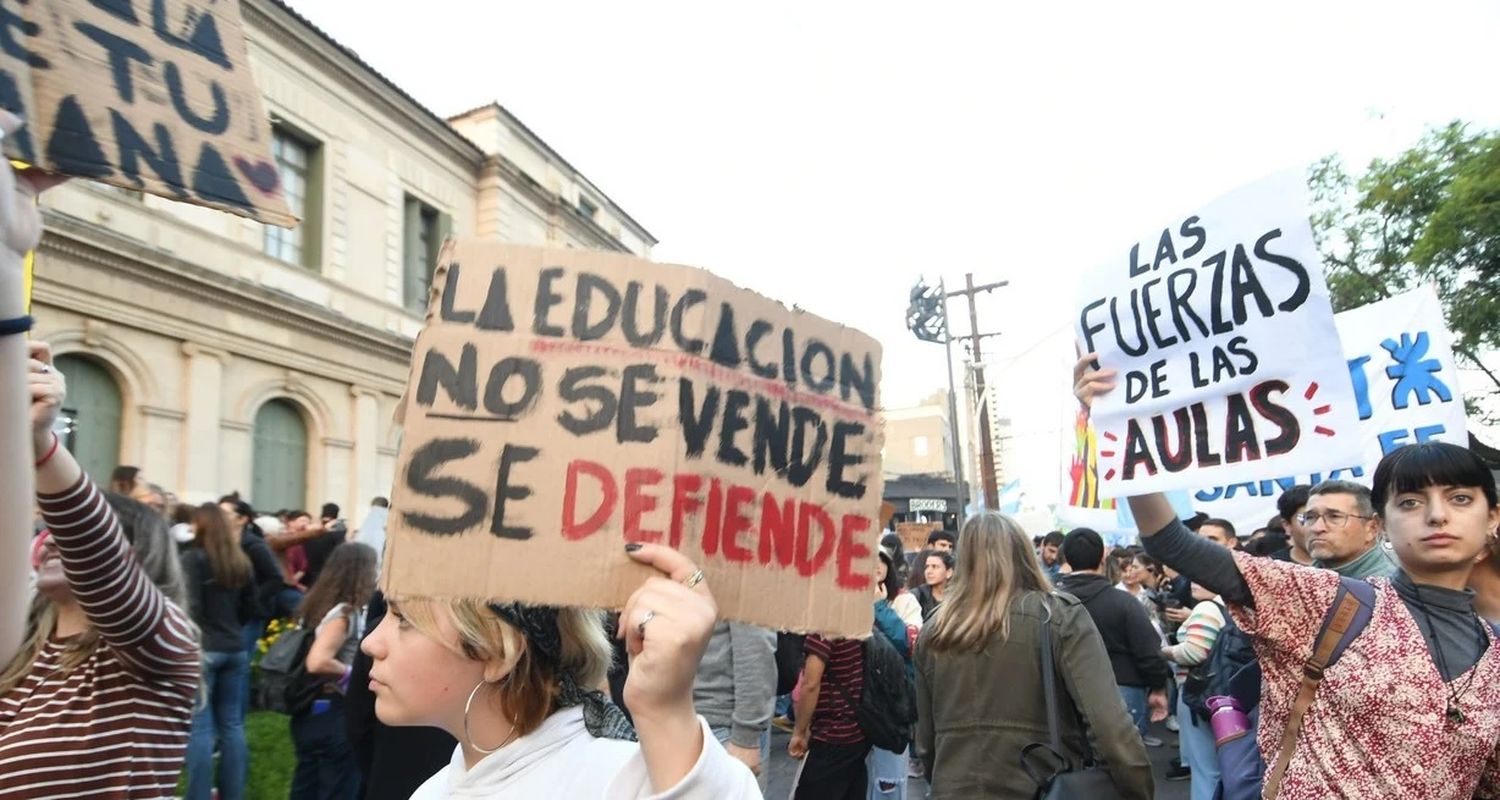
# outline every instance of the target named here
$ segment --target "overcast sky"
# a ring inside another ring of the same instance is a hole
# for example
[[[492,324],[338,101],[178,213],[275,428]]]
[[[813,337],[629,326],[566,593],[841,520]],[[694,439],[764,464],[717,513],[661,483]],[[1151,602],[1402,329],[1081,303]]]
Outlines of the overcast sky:
[[[1427,128],[1456,118],[1496,126],[1494,51],[1500,36],[1500,5],[1491,0],[1404,2],[891,3],[863,2],[526,2],[288,0],[299,11],[438,114],[449,115],[496,99],[514,113],[661,240],[655,258],[705,267],[750,288],[869,332],[885,345],[883,394],[887,407],[908,404],[946,384],[940,347],[913,340],[901,324],[909,287],[917,277],[1012,281],[981,307],[981,328],[1006,334],[986,347],[1020,435],[1053,437],[1067,386],[1033,368],[1037,352],[1058,352],[1084,269],[1117,255],[1164,217],[1266,174],[1339,151],[1355,166],[1408,145]]]

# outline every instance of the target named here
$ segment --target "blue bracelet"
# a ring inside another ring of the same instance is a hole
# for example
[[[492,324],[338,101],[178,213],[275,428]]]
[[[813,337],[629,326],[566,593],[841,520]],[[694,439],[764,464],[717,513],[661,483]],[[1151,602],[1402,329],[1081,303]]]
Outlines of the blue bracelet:
[[[33,323],[33,318],[28,315],[12,319],[0,320],[0,336],[7,336],[25,333],[31,330]]]

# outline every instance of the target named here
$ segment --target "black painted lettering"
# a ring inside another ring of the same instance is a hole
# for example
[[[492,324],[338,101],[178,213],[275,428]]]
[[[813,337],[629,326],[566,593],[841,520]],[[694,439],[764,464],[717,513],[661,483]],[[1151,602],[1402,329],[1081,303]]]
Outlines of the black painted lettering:
[[[772,325],[764,320],[756,319],[751,324],[746,333],[745,358],[752,372],[761,378],[774,379],[778,376],[777,367],[772,363],[761,362],[756,356],[755,350],[761,339],[773,329]]]
[[[1224,456],[1226,463],[1235,463],[1248,460],[1258,460],[1261,456],[1254,425],[1254,421],[1244,395],[1237,392],[1226,397],[1226,411]]]
[[[153,148],[118,110],[111,108],[110,114],[119,155],[118,163],[123,174],[142,186],[140,160],[144,160],[148,168],[180,198],[186,198],[188,194],[182,177],[181,168],[170,133],[165,125],[159,122],[152,125],[157,145]]]
[[[672,338],[677,347],[684,352],[692,354],[700,354],[706,344],[701,338],[689,337],[684,331],[684,318],[689,309],[704,302],[707,296],[701,289],[688,289],[675,303],[670,316],[670,322]]]
[[[748,428],[750,424],[745,414],[750,404],[750,398],[747,392],[732,389],[725,392],[725,401],[716,456],[721,463],[734,466],[742,466],[748,462],[747,454],[737,445],[735,439],[739,432]]]
[[[495,512],[493,516],[490,531],[495,536],[508,539],[525,540],[532,538],[534,531],[530,526],[506,525],[506,507],[508,501],[522,501],[534,494],[531,487],[523,485],[512,485],[511,480],[512,470],[516,464],[534,460],[541,452],[537,448],[507,443],[503,446],[500,459],[495,496]]]
[[[442,517],[405,510],[400,511],[406,524],[428,534],[440,536],[461,534],[483,521],[489,500],[481,488],[459,478],[451,477],[438,477],[433,474],[450,462],[464,459],[478,452],[480,445],[477,440],[468,438],[438,438],[423,444],[413,453],[404,477],[406,486],[420,496],[437,499],[454,498],[464,505],[464,511],[456,517]]]
[[[834,356],[831,348],[819,339],[808,339],[801,360],[801,382],[818,394],[827,394],[836,382]],[[816,361],[823,361],[823,373],[821,377],[816,377]]]
[[[136,42],[116,35],[89,23],[79,21],[74,24],[75,29],[104,48],[107,53],[115,90],[120,100],[130,105],[135,102],[131,69],[132,63],[138,63],[143,66],[151,66],[154,62],[153,56]]]
[[[1243,325],[1248,318],[1246,298],[1253,298],[1261,317],[1269,317],[1274,313],[1272,303],[1262,287],[1249,257],[1242,245],[1236,245],[1233,252],[1230,289],[1233,303],[1233,318],[1236,325]]]
[[[821,462],[828,435],[828,428],[826,423],[814,409],[799,406],[793,409],[792,416],[793,434],[786,475],[788,482],[797,487],[801,487],[809,481]],[[812,441],[808,439],[809,430],[812,434]]]
[[[1192,241],[1180,256],[1185,260],[1193,257],[1202,250],[1206,242],[1206,233],[1200,222],[1200,217],[1195,215],[1187,218],[1179,228],[1180,235]]]
[[[853,481],[845,480],[844,473],[846,468],[857,467],[865,461],[865,457],[859,453],[850,451],[850,439],[863,436],[866,426],[857,422],[838,421],[834,423],[829,446],[829,468],[826,486],[829,492],[845,498],[858,499],[864,496],[866,488],[864,475]]]
[[[1297,279],[1297,284],[1292,293],[1277,306],[1280,311],[1293,311],[1300,307],[1307,299],[1310,293],[1310,277],[1306,268],[1299,262],[1289,257],[1270,252],[1266,246],[1283,234],[1279,228],[1264,233],[1254,244],[1254,254],[1259,259],[1280,266],[1293,274]]]
[[[473,322],[475,318],[475,312],[468,310],[455,310],[455,303],[459,293],[458,289],[461,275],[461,264],[455,261],[450,263],[445,271],[444,286],[441,296],[440,311],[440,319],[445,322],[452,322],[466,324]]]
[[[0,51],[10,57],[23,61],[31,67],[39,69],[50,69],[51,65],[45,58],[27,49],[17,38],[17,34],[29,38],[40,34],[40,25],[24,19],[18,11],[12,10],[9,3],[0,3]]]
[[[737,368],[741,362],[738,335],[733,306],[726,302],[721,304],[721,311],[710,350],[709,358],[716,363],[732,368]]]
[[[434,405],[438,386],[442,387],[446,396],[457,406],[472,412],[478,408],[477,365],[477,350],[473,344],[466,344],[462,347],[459,365],[456,369],[446,355],[436,349],[428,350],[424,357],[416,398],[418,404],[430,408]]]
[[[496,363],[489,375],[484,396],[484,407],[495,416],[505,421],[513,421],[523,418],[532,411],[539,399],[542,386],[541,366],[538,361],[522,356],[509,356]],[[521,379],[521,395],[515,401],[506,401],[505,396],[512,377]]]
[[[564,271],[562,267],[549,267],[542,270],[538,279],[538,287],[534,307],[534,313],[532,330],[538,336],[561,337],[566,334],[562,327],[549,324],[547,319],[550,309],[562,302],[562,297],[551,289],[553,282],[562,276]]]
[[[1172,446],[1165,415],[1157,415],[1152,418],[1156,447],[1163,468],[1170,473],[1180,472],[1192,465],[1192,433],[1190,416],[1186,408],[1177,408],[1172,415],[1175,426],[1175,435],[1176,447]]]
[[[1209,328],[1189,303],[1197,281],[1196,271],[1192,266],[1169,273],[1166,282],[1170,313],[1178,333],[1185,342],[1190,340],[1190,335],[1184,322],[1184,315],[1192,319],[1201,336],[1209,336]],[[1179,279],[1186,285],[1179,286]]]
[[[857,367],[851,353],[842,353],[840,359],[839,382],[842,400],[850,401],[851,390],[858,394],[862,406],[867,410],[873,411],[875,406],[876,385],[875,370],[872,354],[865,354],[861,365]]]
[[[201,145],[194,173],[193,192],[201,198],[245,209],[251,209],[251,205],[239,183],[233,176],[228,165],[214,146],[212,140],[205,140]]]
[[[508,299],[508,285],[505,267],[496,267],[492,273],[485,300],[475,324],[478,329],[509,332],[514,331],[514,323]]]
[[[1118,307],[1119,297],[1110,297],[1109,302],[1110,315],[1114,328],[1116,340],[1122,351],[1129,355],[1138,357],[1145,354],[1149,348],[1149,343],[1146,339],[1137,305],[1138,299],[1138,289],[1132,289],[1129,294],[1130,304],[1128,310],[1129,321],[1133,321],[1136,333],[1136,341],[1133,345],[1126,343]]]
[[[213,107],[212,116],[205,118],[200,117],[188,104],[179,68],[172,62],[166,62],[164,69],[164,76],[170,99],[174,108],[184,122],[199,131],[211,135],[219,135],[228,130],[230,120],[229,107],[224,91],[217,81],[210,81],[209,85]]]
[[[716,386],[707,386],[701,406],[694,399],[694,387],[692,381],[686,378],[679,378],[679,421],[686,447],[686,456],[691,459],[701,458],[705,450],[706,442],[718,410],[720,391]]]
[[[653,406],[661,395],[649,390],[663,381],[653,364],[635,364],[626,367],[623,372],[617,427],[617,441],[621,443],[628,442],[648,443],[655,440],[658,434],[657,426],[638,422],[637,411]]]
[[[1300,441],[1300,424],[1295,414],[1275,401],[1274,395],[1280,395],[1290,390],[1288,384],[1280,380],[1269,380],[1256,385],[1249,392],[1251,403],[1259,415],[1279,428],[1278,435],[1265,441],[1263,446],[1266,457],[1279,455],[1292,451]]]
[[[68,95],[59,103],[51,135],[46,148],[46,159],[58,171],[77,177],[104,178],[114,173],[75,95]]]
[[[584,382],[607,376],[607,371],[603,366],[585,365],[568,368],[558,385],[558,396],[565,403],[581,403],[585,406],[583,416],[575,415],[572,410],[566,408],[558,414],[557,420],[565,429],[576,436],[596,432],[608,428],[613,422],[617,411],[618,401],[613,392],[606,386],[591,385]],[[588,408],[590,401],[598,404],[596,408]]]
[[[633,347],[653,347],[660,341],[665,332],[669,301],[669,295],[666,288],[658,285],[654,289],[654,302],[652,314],[652,325],[648,332],[642,333],[638,325],[640,295],[644,287],[639,281],[630,281],[627,286],[623,303],[622,327],[625,338]]]
[[[763,474],[768,463],[775,473],[785,475],[788,464],[788,451],[790,427],[790,411],[787,402],[774,403],[763,396],[757,396],[752,444],[753,469],[756,474]]]
[[[1125,449],[1123,460],[1123,479],[1127,481],[1133,479],[1137,469],[1144,469],[1147,475],[1154,475],[1157,470],[1146,436],[1143,432],[1137,419],[1132,418],[1128,421],[1126,434]]]
[[[621,296],[619,290],[605,278],[588,272],[580,272],[577,277],[572,324],[572,336],[579,341],[590,341],[602,338],[616,325],[621,305]],[[590,321],[595,305],[596,296],[604,299],[604,313],[602,318],[596,321]]]

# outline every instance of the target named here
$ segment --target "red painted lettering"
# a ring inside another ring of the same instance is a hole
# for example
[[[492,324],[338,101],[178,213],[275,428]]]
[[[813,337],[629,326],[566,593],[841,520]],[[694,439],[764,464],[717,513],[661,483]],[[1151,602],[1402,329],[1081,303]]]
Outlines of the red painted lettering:
[[[804,502],[799,508],[795,547],[795,561],[798,572],[805,577],[809,577],[817,573],[827,561],[833,549],[834,541],[834,530],[832,520],[822,507],[816,504]],[[814,521],[822,532],[814,552],[809,549],[815,534],[812,529]]]
[[[794,501],[790,499],[786,500],[778,505],[776,497],[771,492],[765,492],[762,502],[758,558],[759,564],[768,565],[774,560],[784,567],[791,565],[794,557],[796,529]]]
[[[565,540],[577,540],[582,539],[598,531],[613,512],[617,491],[613,476],[603,465],[590,461],[580,459],[570,462],[566,476],[561,533]],[[582,524],[576,523],[577,511],[578,477],[580,473],[591,476],[598,481],[602,495],[599,506]]]
[[[669,545],[675,549],[680,548],[683,538],[683,524],[685,518],[695,515],[702,506],[702,500],[695,495],[702,489],[702,476],[690,473],[679,473],[674,476],[673,487],[672,515],[669,539]]]
[[[870,530],[870,518],[857,515],[843,515],[837,550],[837,571],[836,584],[842,588],[852,590],[869,590],[873,579],[873,565],[869,563],[870,550],[863,540],[863,536],[856,536]]]
[[[659,542],[663,536],[660,530],[641,529],[640,525],[642,516],[656,509],[658,504],[656,496],[641,492],[644,487],[654,487],[662,481],[664,476],[660,470],[648,468],[631,468],[625,472],[623,505],[624,513],[624,537],[626,542]]]

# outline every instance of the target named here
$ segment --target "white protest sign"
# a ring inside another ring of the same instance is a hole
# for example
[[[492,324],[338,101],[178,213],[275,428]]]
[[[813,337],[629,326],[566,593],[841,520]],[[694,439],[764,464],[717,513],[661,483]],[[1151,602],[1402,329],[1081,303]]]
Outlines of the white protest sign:
[[[1436,440],[1462,445],[1467,443],[1466,415],[1450,338],[1436,292],[1428,286],[1398,296],[1340,313],[1335,318],[1355,394],[1363,452],[1356,461],[1325,459],[1307,471],[1278,478],[1226,484],[1196,491],[1192,502],[1196,509],[1246,527],[1242,534],[1264,525],[1275,512],[1275,498],[1297,484],[1313,484],[1332,479],[1354,480],[1368,485],[1376,465],[1385,454],[1406,444]]]
[[[1092,420],[1099,436],[1100,495],[1113,497],[1234,482],[1309,470],[1332,459],[1354,461],[1360,450],[1355,401],[1338,343],[1328,293],[1309,225],[1305,187],[1298,173],[1283,173],[1244,187],[1188,213],[1167,219],[1114,260],[1086,276],[1076,332],[1085,349],[1098,353],[1101,366],[1118,370],[1117,389],[1095,400]]]

